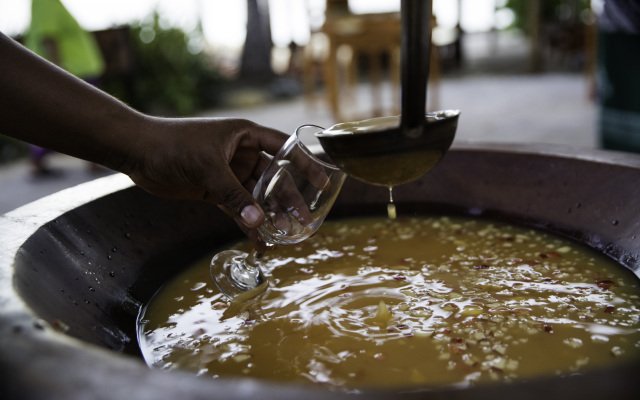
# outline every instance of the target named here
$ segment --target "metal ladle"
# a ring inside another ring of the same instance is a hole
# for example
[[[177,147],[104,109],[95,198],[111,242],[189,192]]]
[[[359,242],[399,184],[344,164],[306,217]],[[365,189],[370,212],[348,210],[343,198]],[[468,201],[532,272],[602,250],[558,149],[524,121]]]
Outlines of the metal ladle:
[[[448,110],[425,114],[431,35],[430,23],[432,6],[432,0],[402,0],[401,7],[402,38],[401,47],[401,117],[376,118],[365,121],[339,124],[316,135],[325,151],[335,163],[351,176],[367,183],[390,187],[409,182],[418,178],[434,167],[448,150],[454,138],[460,112],[456,110]]]

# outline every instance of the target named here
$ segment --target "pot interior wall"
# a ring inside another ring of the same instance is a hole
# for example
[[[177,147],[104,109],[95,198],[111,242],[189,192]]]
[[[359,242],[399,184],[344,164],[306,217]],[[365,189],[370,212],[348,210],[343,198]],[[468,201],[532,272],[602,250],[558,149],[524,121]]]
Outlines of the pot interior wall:
[[[242,234],[231,219],[214,206],[198,202],[178,202],[159,199],[133,187],[106,196],[69,212],[41,227],[22,245],[15,258],[14,285],[20,296],[39,317],[73,337],[120,352],[138,354],[135,329],[135,320],[141,307],[165,281],[218,247],[242,238]],[[507,151],[497,148],[462,147],[452,150],[435,170],[415,182],[396,188],[394,194],[400,215],[454,213],[503,218],[560,233],[601,251],[637,274],[640,266],[638,251],[640,247],[640,214],[636,199],[640,198],[640,181],[640,162],[614,162],[594,157],[567,157],[562,154],[551,155],[535,151]],[[385,214],[388,190],[348,179],[330,217],[339,218],[357,215]]]

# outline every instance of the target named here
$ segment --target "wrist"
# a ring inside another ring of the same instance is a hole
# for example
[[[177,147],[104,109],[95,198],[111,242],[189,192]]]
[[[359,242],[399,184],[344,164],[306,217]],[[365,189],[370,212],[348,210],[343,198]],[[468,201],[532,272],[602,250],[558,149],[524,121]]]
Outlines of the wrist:
[[[144,161],[145,149],[149,149],[156,123],[156,118],[142,114],[136,111],[130,109],[125,111],[125,115],[111,116],[112,120],[119,122],[109,131],[106,146],[107,150],[104,154],[103,160],[100,164],[119,172],[129,175]]]

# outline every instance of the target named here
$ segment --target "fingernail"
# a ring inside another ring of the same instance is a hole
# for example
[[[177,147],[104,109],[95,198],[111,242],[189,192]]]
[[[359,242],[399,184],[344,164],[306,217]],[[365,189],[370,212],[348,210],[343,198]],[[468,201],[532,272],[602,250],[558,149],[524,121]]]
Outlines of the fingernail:
[[[261,213],[259,209],[254,205],[246,205],[242,210],[240,214],[242,220],[248,227],[253,227],[257,224],[261,217]]]

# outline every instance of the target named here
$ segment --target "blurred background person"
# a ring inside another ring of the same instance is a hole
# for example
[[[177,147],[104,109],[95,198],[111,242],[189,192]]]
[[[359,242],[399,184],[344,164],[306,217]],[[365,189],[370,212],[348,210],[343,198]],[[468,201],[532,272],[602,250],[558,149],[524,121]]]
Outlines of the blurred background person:
[[[606,0],[601,14],[598,21],[599,26],[598,45],[598,82],[600,114],[599,129],[600,143],[603,148],[623,151],[640,152],[640,2],[636,0]]]
[[[98,46],[92,34],[84,30],[77,21],[59,0],[32,0],[31,11],[31,22],[28,30],[25,35],[25,46],[37,54],[87,82],[97,86],[100,77],[104,70],[105,64]],[[50,175],[54,172],[46,166],[45,159],[50,150],[35,146],[30,144],[30,158],[35,175]]]

